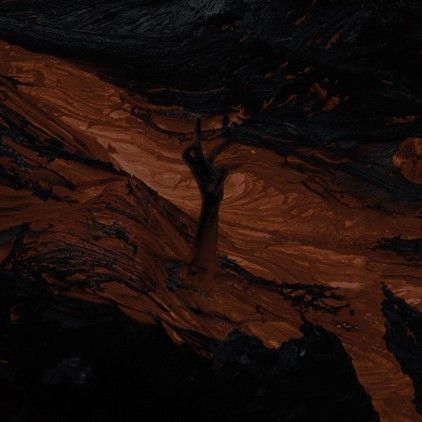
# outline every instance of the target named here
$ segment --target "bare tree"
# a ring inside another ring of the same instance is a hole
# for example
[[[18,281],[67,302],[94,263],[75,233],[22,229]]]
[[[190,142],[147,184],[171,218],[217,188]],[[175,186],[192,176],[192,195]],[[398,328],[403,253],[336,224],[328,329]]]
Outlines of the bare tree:
[[[228,173],[228,168],[213,165],[213,161],[221,150],[218,148],[206,158],[201,142],[202,138],[201,121],[199,117],[196,122],[194,144],[188,147],[183,154],[183,159],[189,167],[195,179],[201,195],[201,210],[190,258],[188,263],[189,269],[189,274],[203,280],[209,280],[213,278],[215,274],[217,266],[217,252],[219,209],[224,193],[224,183]],[[226,118],[223,124],[223,128],[227,123]]]

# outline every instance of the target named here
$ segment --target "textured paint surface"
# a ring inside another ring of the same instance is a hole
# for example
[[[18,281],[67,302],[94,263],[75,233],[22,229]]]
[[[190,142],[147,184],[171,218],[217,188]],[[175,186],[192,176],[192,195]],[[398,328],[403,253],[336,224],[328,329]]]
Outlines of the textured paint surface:
[[[259,338],[269,348],[275,348],[287,341],[301,337],[302,316],[337,336],[351,359],[358,379],[383,421],[415,421],[421,419],[413,403],[417,373],[405,370],[384,337],[387,323],[382,307],[388,290],[396,300],[402,299],[416,311],[422,311],[421,240],[421,138],[410,133],[394,135],[385,145],[380,141],[339,140],[338,150],[307,142],[277,148],[275,139],[284,137],[271,130],[272,121],[268,120],[268,133],[260,128],[266,121],[255,123],[240,106],[229,111],[230,141],[214,161],[229,170],[220,211],[218,247],[219,265],[214,280],[192,285],[184,271],[201,205],[197,185],[182,158],[183,151],[193,140],[196,115],[187,105],[163,104],[98,74],[91,67],[1,41],[0,48],[0,124],[2,129],[0,195],[1,263],[6,271],[45,281],[56,293],[93,302],[113,303],[134,320],[145,323],[158,319],[176,344],[190,342],[187,331],[222,340],[235,328]],[[202,115],[204,149],[208,152],[228,139],[222,129],[225,112],[216,110]],[[347,98],[330,93],[315,82],[302,96],[313,100],[303,106],[319,108],[320,116],[329,115]],[[392,121],[391,115],[386,125],[412,125],[419,115]],[[336,32],[323,42],[327,50],[335,47],[341,36]],[[307,73],[305,69],[284,75],[287,82]],[[282,103],[286,104],[297,101],[290,93]],[[299,26],[307,20],[306,14],[295,22]]]

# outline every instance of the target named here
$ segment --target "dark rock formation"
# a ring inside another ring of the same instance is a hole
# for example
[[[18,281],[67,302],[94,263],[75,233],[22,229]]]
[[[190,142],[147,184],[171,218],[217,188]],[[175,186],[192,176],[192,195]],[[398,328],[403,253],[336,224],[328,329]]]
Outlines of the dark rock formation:
[[[349,358],[335,335],[309,323],[303,325],[303,337],[286,343],[276,350],[267,350],[258,339],[239,332],[232,332],[226,341],[217,341],[195,335],[197,352],[199,348],[210,357],[202,357],[189,346],[176,346],[160,326],[140,325],[130,320],[112,306],[89,303],[52,294],[44,286],[3,271],[0,275],[1,320],[0,353],[0,388],[2,395],[0,410],[3,421],[131,421],[143,418],[153,421],[185,421],[189,420],[224,421],[260,420],[265,421],[305,421],[314,420],[339,421],[378,421],[368,396],[358,382]]]
[[[383,250],[387,250],[395,252],[405,257],[410,260],[419,261],[422,259],[422,239],[403,239],[400,235],[392,238],[387,238],[381,239],[378,243],[376,247]]]
[[[419,412],[422,412],[422,313],[391,292],[385,284],[383,288],[385,299],[383,303],[383,312],[386,319],[386,329],[385,340],[389,349],[396,357],[403,369],[411,378],[413,382],[415,390],[414,402]]]

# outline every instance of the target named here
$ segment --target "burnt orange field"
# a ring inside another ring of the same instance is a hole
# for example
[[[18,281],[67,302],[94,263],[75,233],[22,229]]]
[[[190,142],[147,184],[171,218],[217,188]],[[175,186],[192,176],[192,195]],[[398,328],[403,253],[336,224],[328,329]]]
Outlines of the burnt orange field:
[[[347,186],[358,188],[358,182],[344,179],[340,173],[297,169],[308,165],[296,157],[278,154],[265,149],[232,144],[217,159],[230,169],[220,213],[219,256],[228,258],[257,277],[262,277],[274,283],[300,283],[331,288],[337,297],[315,298],[318,307],[297,308],[286,298],[264,285],[251,285],[232,271],[221,266],[214,278],[189,289],[167,290],[166,261],[186,261],[189,251],[188,235],[193,233],[201,204],[197,187],[181,157],[183,150],[193,138],[194,117],[180,108],[155,106],[66,61],[28,51],[2,42],[0,60],[1,102],[16,122],[24,118],[26,130],[40,142],[47,144],[54,138],[60,140],[61,148],[85,160],[79,162],[69,158],[48,159],[39,155],[35,145],[19,143],[11,137],[4,137],[4,144],[28,166],[19,168],[10,156],[2,156],[1,164],[8,172],[17,173],[27,184],[19,189],[6,183],[0,186],[1,207],[0,226],[3,231],[26,226],[20,250],[9,255],[15,241],[14,235],[1,247],[4,268],[35,266],[53,290],[89,301],[114,303],[134,320],[145,322],[158,317],[175,343],[187,341],[181,333],[186,329],[223,340],[234,327],[259,337],[267,347],[274,348],[293,337],[300,337],[301,311],[311,321],[322,325],[339,337],[352,360],[359,380],[371,397],[376,410],[384,421],[416,421],[412,383],[384,343],[385,323],[381,310],[383,283],[396,295],[418,309],[422,306],[420,261],[375,246],[380,239],[399,236],[403,239],[414,239],[421,235],[420,210],[401,204],[378,210],[352,195]],[[422,139],[414,138],[405,141],[394,162],[413,183],[420,182],[420,152]],[[206,150],[218,143],[222,117],[217,115],[204,120]],[[33,194],[33,186],[50,196],[48,201]],[[147,112],[154,125],[147,124],[136,116]],[[94,161],[110,164],[102,168],[94,165]],[[115,235],[119,230],[125,233],[124,240]],[[60,265],[66,266],[66,274],[62,274]],[[328,312],[329,307],[340,308],[335,312]],[[90,287],[90,279],[100,281]],[[3,119],[3,128],[10,124]]]

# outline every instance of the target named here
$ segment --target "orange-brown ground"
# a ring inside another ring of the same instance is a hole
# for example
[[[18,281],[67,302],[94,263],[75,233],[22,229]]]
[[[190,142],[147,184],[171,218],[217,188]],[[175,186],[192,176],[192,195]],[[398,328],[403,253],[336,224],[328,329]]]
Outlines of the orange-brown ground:
[[[183,341],[177,329],[188,329],[223,339],[231,329],[237,328],[260,337],[268,347],[274,347],[293,337],[299,337],[300,315],[291,303],[270,289],[248,285],[229,270],[220,270],[214,282],[200,285],[198,289],[166,289],[165,260],[186,261],[190,246],[180,231],[192,234],[200,205],[197,187],[181,157],[182,151],[192,139],[195,117],[177,108],[164,108],[148,104],[140,98],[103,81],[91,73],[65,61],[0,43],[0,102],[25,118],[44,136],[56,137],[77,154],[110,163],[123,172],[117,173],[64,159],[49,162],[28,148],[8,140],[11,146],[36,166],[40,185],[52,190],[60,200],[43,200],[33,195],[31,190],[0,185],[0,230],[29,222],[31,233],[26,240],[21,262],[30,262],[35,255],[46,260],[62,248],[85,247],[88,257],[100,254],[106,261],[115,260],[108,268],[95,267],[94,272],[105,274],[99,289],[80,284],[93,270],[56,278],[45,263],[43,274],[51,284],[61,286],[65,281],[67,294],[95,301],[112,301],[133,318],[142,322],[158,315],[175,341]],[[410,304],[422,310],[421,263],[389,251],[374,248],[379,240],[400,235],[405,239],[421,237],[420,212],[404,205],[387,210],[371,208],[344,189],[341,174],[316,171],[305,173],[295,170],[296,158],[278,155],[272,151],[233,144],[219,156],[217,162],[231,168],[220,213],[219,255],[228,257],[255,275],[279,282],[316,284],[336,288],[343,304],[351,304],[337,314],[308,310],[305,316],[338,335],[352,359],[360,381],[372,399],[383,421],[415,421],[421,419],[412,402],[414,387],[384,343],[385,323],[381,310],[381,281]],[[118,225],[126,229],[129,240],[124,242],[116,238],[99,239],[95,237],[95,224]],[[218,129],[221,124],[221,115],[204,119],[204,130]],[[417,183],[421,179],[414,175],[420,165],[409,171],[409,158],[402,174],[412,176]],[[147,110],[156,126],[146,124],[139,116]],[[153,189],[163,200],[146,190],[136,179]],[[117,279],[118,274],[133,282],[123,284]],[[126,211],[119,214],[110,209],[110,204]],[[0,252],[6,256],[11,246],[6,244]],[[156,285],[143,291],[137,287],[138,282],[143,286]],[[185,212],[191,219],[180,214],[171,204]],[[218,139],[204,142],[209,149]],[[71,182],[76,189],[68,189],[64,180]],[[141,205],[146,195],[152,195],[145,205]],[[128,179],[134,193],[128,194]],[[182,230],[178,225],[181,220],[187,226]]]

